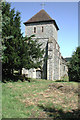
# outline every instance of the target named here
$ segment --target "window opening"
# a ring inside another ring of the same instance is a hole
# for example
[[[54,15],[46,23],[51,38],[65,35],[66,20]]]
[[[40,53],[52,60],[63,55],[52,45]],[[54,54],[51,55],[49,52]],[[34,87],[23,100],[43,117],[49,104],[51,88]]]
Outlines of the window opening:
[[[36,33],[36,27],[34,27],[34,33]]]
[[[43,31],[43,25],[42,27],[42,33]]]

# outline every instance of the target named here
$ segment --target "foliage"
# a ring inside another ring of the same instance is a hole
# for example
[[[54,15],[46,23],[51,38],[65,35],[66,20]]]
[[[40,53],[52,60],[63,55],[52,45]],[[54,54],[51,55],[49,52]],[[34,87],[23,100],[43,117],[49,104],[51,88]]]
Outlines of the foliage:
[[[15,10],[10,8],[11,7],[10,3],[3,2],[2,5],[2,36],[3,40],[2,44],[7,48],[3,50],[3,73],[6,74],[13,74],[13,69],[15,69],[17,65],[18,66],[20,64],[19,59],[18,53],[18,49],[17,49],[20,44],[18,44],[22,41],[21,39],[22,37],[20,27],[20,13],[17,11],[15,14]]]
[[[62,76],[60,80],[54,80],[57,82],[68,82],[69,81],[69,77],[65,74],[66,75]]]
[[[25,47],[27,48],[27,51],[25,51],[26,55],[24,55],[26,62],[25,66],[24,66],[26,69],[35,68],[41,67],[41,64],[43,59],[41,58],[43,58],[44,50],[45,49],[41,49],[42,44],[37,42],[39,41],[36,39],[37,40],[32,40],[32,36],[33,37],[35,36],[33,34],[31,37],[27,38],[26,36],[24,39],[24,41],[27,42],[26,44],[24,43],[26,46],[24,47],[25,50]]]
[[[69,72],[68,70],[69,75],[69,79],[70,81],[74,81],[79,82],[80,80],[80,47],[77,47],[76,51],[73,53],[72,58],[69,64]]]
[[[21,75],[21,71],[23,67],[29,69],[34,67],[35,68],[40,67],[41,65],[41,61],[42,63],[41,59],[43,55],[44,50],[41,49],[41,44],[38,44],[37,40],[33,41],[32,39],[33,35],[29,37],[23,37],[23,34],[21,32],[21,27],[20,29],[21,25],[20,27],[21,21],[20,12],[15,12],[15,8],[11,9],[11,4],[9,3],[4,2],[3,4],[2,2],[2,39],[3,37],[2,45],[5,46],[6,49],[3,49],[3,61],[2,59],[3,65],[3,74],[8,76],[13,75],[13,71],[15,70],[19,70]]]
[[[60,81],[67,82],[69,81],[69,79],[67,75],[65,74],[61,79]]]
[[[0,61],[1,63],[2,55],[2,46],[1,42],[2,34],[1,36],[2,32],[2,13],[1,6],[2,6],[0,2]]]

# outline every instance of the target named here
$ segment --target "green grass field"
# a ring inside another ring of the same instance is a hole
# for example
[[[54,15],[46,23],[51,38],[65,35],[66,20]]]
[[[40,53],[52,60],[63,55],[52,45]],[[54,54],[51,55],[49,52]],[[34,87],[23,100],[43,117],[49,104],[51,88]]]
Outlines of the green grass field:
[[[60,117],[60,120],[67,120],[67,118],[71,119],[75,117],[78,117],[79,112],[78,109],[78,83],[72,82],[55,82],[47,80],[44,80],[32,79],[31,82],[26,81],[24,82],[19,81],[17,82],[12,82],[2,83],[2,117],[5,118],[50,118],[56,118],[56,120],[59,120]]]

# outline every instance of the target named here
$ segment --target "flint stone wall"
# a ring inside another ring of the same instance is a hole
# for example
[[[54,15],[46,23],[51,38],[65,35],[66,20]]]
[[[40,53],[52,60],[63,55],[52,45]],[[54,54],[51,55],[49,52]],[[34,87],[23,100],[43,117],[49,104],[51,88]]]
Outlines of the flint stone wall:
[[[67,67],[64,59],[62,59],[60,51],[60,48],[57,42],[57,30],[55,26],[50,22],[43,22],[41,23],[31,23],[25,26],[26,27],[25,30],[25,36],[27,35],[29,37],[34,34],[35,34],[35,37],[32,39],[37,39],[39,43],[43,43],[42,47],[41,48],[45,50],[45,52],[43,56],[43,58],[48,58],[44,60],[46,61],[43,61],[41,73],[42,74],[41,78],[43,79],[56,80],[62,79],[60,78],[65,75],[66,73],[67,75]],[[40,76],[40,69],[39,72],[35,69],[30,69],[28,72],[28,77],[35,78],[38,76]],[[36,33],[34,33],[34,27],[36,27]],[[43,33],[42,30],[42,25],[43,27]]]
[[[54,37],[57,42],[57,30],[54,25],[55,24],[53,24],[50,22],[43,22],[41,23],[33,23],[26,25],[25,31],[25,35],[30,36],[34,34],[35,34],[35,37],[38,38],[45,38]],[[36,27],[36,33],[34,33],[34,27]],[[43,27],[43,33],[42,30],[42,25]]]

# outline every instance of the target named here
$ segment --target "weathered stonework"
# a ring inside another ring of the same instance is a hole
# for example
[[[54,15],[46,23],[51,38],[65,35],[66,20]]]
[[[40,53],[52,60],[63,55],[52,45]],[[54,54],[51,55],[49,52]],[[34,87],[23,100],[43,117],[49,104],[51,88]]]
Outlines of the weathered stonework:
[[[54,20],[48,21],[44,20],[46,21],[37,22],[33,22],[26,24],[25,25],[25,36],[29,36],[28,37],[32,35],[35,34],[35,37],[32,39],[37,39],[39,43],[43,43],[42,48],[43,49],[45,49],[45,54],[42,56],[46,58],[47,56],[47,58],[44,62],[43,60],[42,69],[41,71],[40,68],[36,69],[31,69],[25,72],[23,69],[23,74],[27,74],[28,77],[35,78],[39,78],[51,80],[60,80],[62,76],[63,77],[65,75],[67,75],[67,70],[68,70],[66,65],[66,61],[64,59],[61,55],[60,50],[60,48],[57,42],[57,38],[58,34],[57,36],[58,29],[55,24],[54,25],[52,21]],[[36,28],[36,32],[34,33],[34,27]],[[43,26],[43,30],[42,32],[42,28]]]
[[[57,30],[53,24],[51,23],[53,22],[43,22],[41,23],[32,23],[25,26],[25,35],[29,36],[35,34],[36,38],[45,38],[54,37],[57,42]],[[36,27],[36,33],[34,33],[34,27]],[[44,32],[42,32],[42,25],[44,29]]]

